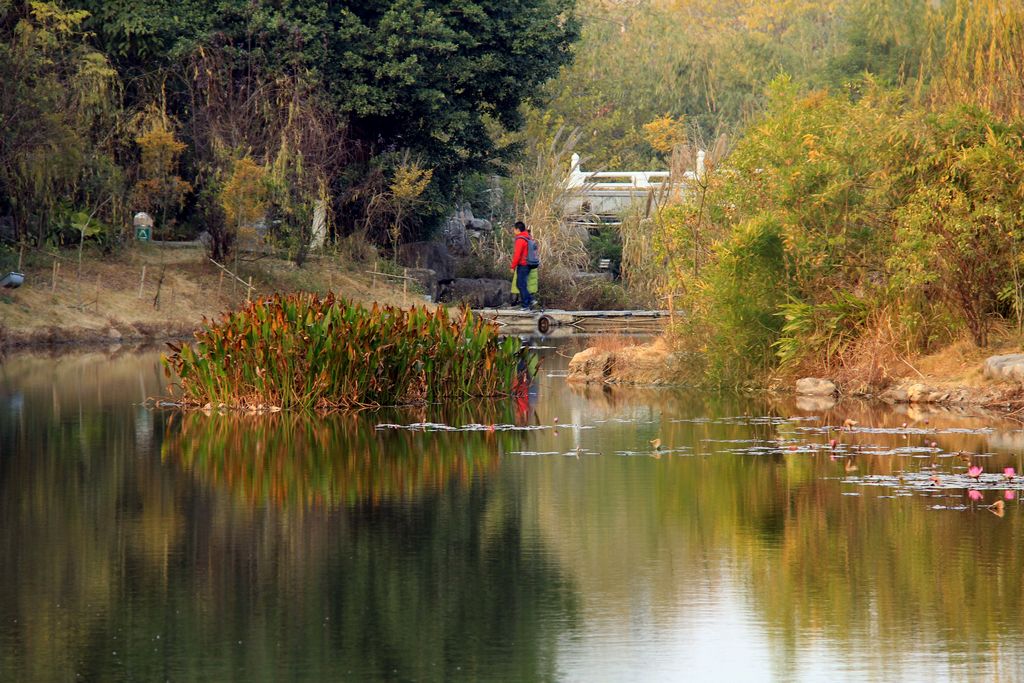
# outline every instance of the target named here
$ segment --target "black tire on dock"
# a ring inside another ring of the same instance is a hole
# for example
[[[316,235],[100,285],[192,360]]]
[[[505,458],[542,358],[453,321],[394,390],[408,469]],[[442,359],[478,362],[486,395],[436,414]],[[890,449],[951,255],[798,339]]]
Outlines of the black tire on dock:
[[[552,319],[545,315],[541,315],[537,321],[537,329],[540,334],[545,335],[550,331],[552,323]]]

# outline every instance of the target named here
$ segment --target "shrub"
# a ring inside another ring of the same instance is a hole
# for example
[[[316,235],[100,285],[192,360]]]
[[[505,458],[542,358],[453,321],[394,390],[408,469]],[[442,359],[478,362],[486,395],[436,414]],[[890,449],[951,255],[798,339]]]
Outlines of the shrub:
[[[845,353],[866,330],[872,308],[871,303],[848,292],[838,291],[832,293],[832,299],[816,305],[795,299],[778,307],[784,320],[779,338],[774,344],[781,367],[794,367],[807,357],[813,357],[821,366],[830,367],[842,358]]]
[[[183,404],[194,406],[225,404],[232,407],[331,410],[512,394],[519,379],[535,373],[537,358],[522,351],[517,337],[499,338],[496,326],[465,311],[454,321],[445,309],[374,307],[368,309],[328,295],[324,300],[310,294],[296,294],[251,303],[241,310],[224,314],[217,324],[208,324],[196,334],[196,347],[169,345],[174,353],[163,358],[166,375],[177,374]]]
[[[783,322],[778,313],[780,305],[786,301],[788,287],[785,250],[781,226],[771,215],[761,214],[738,226],[730,239],[717,247],[715,258],[708,267],[689,327],[688,341],[706,352],[708,378],[717,383],[743,383],[760,370],[773,364],[772,345],[778,337]]]

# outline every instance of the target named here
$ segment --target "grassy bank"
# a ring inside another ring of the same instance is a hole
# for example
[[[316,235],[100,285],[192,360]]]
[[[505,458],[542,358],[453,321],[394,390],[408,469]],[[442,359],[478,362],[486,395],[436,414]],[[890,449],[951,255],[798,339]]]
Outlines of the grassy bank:
[[[198,246],[167,248],[145,243],[109,255],[86,250],[79,266],[76,252],[26,251],[21,258],[25,283],[16,290],[0,290],[0,348],[84,342],[157,339],[190,335],[205,317],[210,318],[246,303],[248,282],[252,278],[252,298],[278,292],[307,291],[323,294],[333,291],[355,301],[397,305],[423,298],[390,283],[386,278],[373,276],[371,262],[356,262],[337,254],[310,259],[301,269],[282,257],[240,258],[237,264],[228,263],[245,285],[225,273],[207,258],[205,250]]]

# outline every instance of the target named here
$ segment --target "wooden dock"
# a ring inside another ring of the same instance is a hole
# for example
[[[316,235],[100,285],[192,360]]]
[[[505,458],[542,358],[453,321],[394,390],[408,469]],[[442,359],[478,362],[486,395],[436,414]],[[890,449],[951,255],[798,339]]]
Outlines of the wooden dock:
[[[668,323],[670,315],[668,311],[623,310],[607,311],[576,311],[554,310],[524,311],[517,309],[490,309],[474,309],[474,314],[495,321],[504,331],[514,334],[531,334],[535,333],[560,335],[582,332],[656,333],[661,331]]]

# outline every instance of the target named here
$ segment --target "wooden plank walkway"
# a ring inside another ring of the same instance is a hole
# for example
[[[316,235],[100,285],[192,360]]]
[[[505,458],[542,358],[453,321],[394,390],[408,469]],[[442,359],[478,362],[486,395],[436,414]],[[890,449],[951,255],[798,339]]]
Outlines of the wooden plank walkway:
[[[490,308],[473,310],[475,314],[494,321],[505,331],[516,333],[522,332],[548,334],[558,330],[562,332],[581,331],[658,332],[667,324],[670,316],[668,311],[621,310],[609,311],[568,311],[555,309],[534,311],[523,311],[519,309],[499,309]]]

